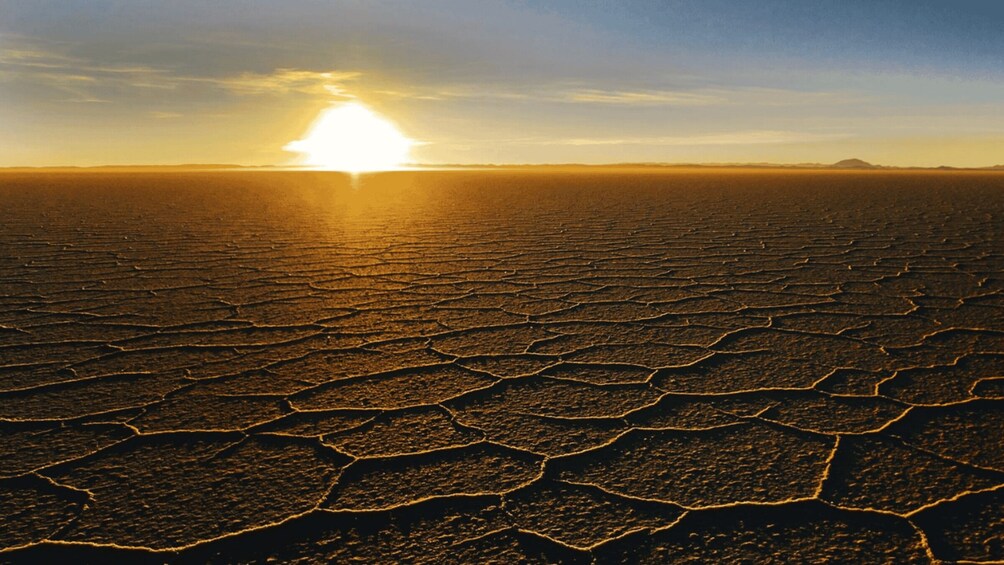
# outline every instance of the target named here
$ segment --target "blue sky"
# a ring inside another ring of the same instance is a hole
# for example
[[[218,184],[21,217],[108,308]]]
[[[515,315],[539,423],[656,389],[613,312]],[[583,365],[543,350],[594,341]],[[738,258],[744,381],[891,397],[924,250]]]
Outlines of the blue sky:
[[[355,1],[74,1],[0,1],[0,165],[211,162],[284,163],[294,157],[281,148],[302,134],[323,108],[351,100],[370,106],[419,142],[412,155],[421,162],[831,162],[851,156],[888,164],[977,166],[1004,163],[1004,1],[728,1],[724,0],[487,2],[426,0],[421,2]]]

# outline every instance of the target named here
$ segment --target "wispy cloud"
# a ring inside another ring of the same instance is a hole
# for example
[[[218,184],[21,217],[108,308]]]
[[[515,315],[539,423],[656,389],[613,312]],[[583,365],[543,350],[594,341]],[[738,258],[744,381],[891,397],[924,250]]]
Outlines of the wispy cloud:
[[[561,99],[571,102],[625,105],[661,105],[684,106],[702,106],[726,103],[728,99],[725,96],[695,92],[663,90],[613,90],[585,89],[561,94]]]
[[[541,143],[577,146],[630,145],[663,146],[704,146],[727,145],[747,145],[801,143],[819,141],[827,141],[846,138],[846,134],[835,133],[829,134],[771,130],[751,130],[704,135],[636,137],[584,138],[572,138],[532,141],[527,143]]]
[[[71,101],[92,102],[102,100],[101,96],[92,92],[117,89],[173,90],[185,86],[201,86],[220,89],[237,95],[283,95],[295,93],[347,99],[354,98],[346,84],[359,78],[362,74],[356,71],[316,70],[280,68],[268,73],[245,72],[218,76],[196,76],[178,73],[171,69],[140,65],[97,65],[85,59],[43,49],[19,48],[0,49],[0,80],[25,82],[50,87],[71,95]]]
[[[30,67],[50,68],[63,66],[67,63],[71,63],[75,61],[72,57],[62,55],[37,49],[29,48],[8,48],[6,49],[0,49],[0,63]]]
[[[408,87],[369,89],[368,93],[401,99],[436,100],[477,99],[605,106],[614,107],[654,107],[769,106],[802,106],[818,104],[830,105],[859,103],[865,101],[862,96],[847,92],[807,91],[738,86],[730,88],[703,88],[691,90],[674,89],[605,89],[597,87],[570,86],[559,81],[553,84],[538,84],[522,88],[492,84],[413,85]]]
[[[779,106],[846,103],[861,100],[846,93],[805,91],[739,86],[724,88],[707,86],[693,89],[649,87],[642,85],[612,89],[601,84],[571,83],[556,78],[554,82],[523,85],[516,83],[438,83],[434,81],[417,81],[405,84],[353,69],[317,69],[284,67],[265,72],[238,71],[211,75],[186,74],[171,68],[147,65],[98,63],[68,52],[69,47],[61,44],[41,44],[8,40],[9,47],[0,49],[0,80],[47,86],[64,92],[70,100],[90,102],[114,98],[132,89],[143,91],[164,91],[200,87],[242,96],[270,96],[296,94],[346,100],[367,96],[428,101],[445,101],[462,99],[592,105],[614,107],[704,107],[734,105],[761,106]]]
[[[410,88],[383,89],[371,91],[377,94],[398,98],[405,98],[425,100],[476,99],[588,104],[639,106],[692,106],[722,104],[729,100],[721,94],[663,90],[606,90],[598,88],[570,88],[561,82],[553,84],[538,84],[522,88],[492,84],[417,85]]]
[[[0,65],[10,70],[21,69],[29,71],[41,69],[55,72],[66,71],[82,74],[94,75],[109,74],[113,75],[166,74],[165,70],[143,65],[131,65],[115,66],[95,64],[83,59],[56,52],[33,48],[7,48],[0,50]]]
[[[218,78],[200,79],[186,78],[182,80],[196,80],[213,83],[236,93],[253,95],[268,94],[283,94],[293,92],[309,94],[319,94],[347,98],[355,97],[346,89],[345,83],[358,80],[363,74],[355,71],[317,71],[287,68],[281,68],[269,73],[242,73],[235,76],[227,76]]]

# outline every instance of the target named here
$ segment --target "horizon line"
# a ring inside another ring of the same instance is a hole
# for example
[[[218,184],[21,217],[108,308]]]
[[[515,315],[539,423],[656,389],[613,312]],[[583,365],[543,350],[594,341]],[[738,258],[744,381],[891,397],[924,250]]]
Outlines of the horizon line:
[[[858,159],[846,159],[832,163],[714,162],[656,162],[562,163],[441,163],[437,164],[415,163],[385,170],[363,171],[355,174],[431,170],[470,169],[588,168],[732,168],[867,171],[896,170],[921,170],[1004,171],[1004,164],[999,164],[975,167],[964,167],[944,165],[932,166],[890,166],[874,164]],[[78,171],[99,171],[139,169],[148,171],[163,170],[186,171],[264,170],[277,171],[334,172],[353,174],[349,171],[297,165],[249,165],[226,163],[178,163],[174,164],[112,164],[90,165],[22,165],[0,166],[1,172],[32,171],[43,172],[49,170]]]

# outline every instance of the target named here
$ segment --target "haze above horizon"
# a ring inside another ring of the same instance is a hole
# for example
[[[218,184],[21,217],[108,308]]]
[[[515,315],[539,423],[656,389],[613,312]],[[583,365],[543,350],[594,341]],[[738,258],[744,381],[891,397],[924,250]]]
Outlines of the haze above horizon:
[[[622,3],[557,1],[487,2],[452,1],[232,2],[85,0],[69,4],[45,0],[0,0],[0,167],[226,163],[244,165],[349,164],[304,140],[324,113],[348,105],[364,108],[390,132],[379,138],[364,126],[336,140],[358,150],[354,135],[370,140],[354,162],[383,167],[399,162],[472,164],[625,163],[635,162],[830,163],[851,157],[892,166],[985,167],[1004,163],[1004,65],[1003,3],[988,1],[845,1],[836,5],[776,0],[753,3],[718,0],[631,1]],[[397,139],[396,153],[383,155],[381,148]],[[313,139],[332,143],[331,132]]]

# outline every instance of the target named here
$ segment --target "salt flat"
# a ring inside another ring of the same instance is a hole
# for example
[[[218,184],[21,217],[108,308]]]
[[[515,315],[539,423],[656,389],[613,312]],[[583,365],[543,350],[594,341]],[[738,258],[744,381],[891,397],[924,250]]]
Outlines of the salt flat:
[[[395,172],[358,177],[315,172],[3,173],[0,182],[0,560],[285,561],[606,562],[742,561],[781,556],[803,561],[1004,561],[1004,174],[974,172],[713,170],[604,168]]]

